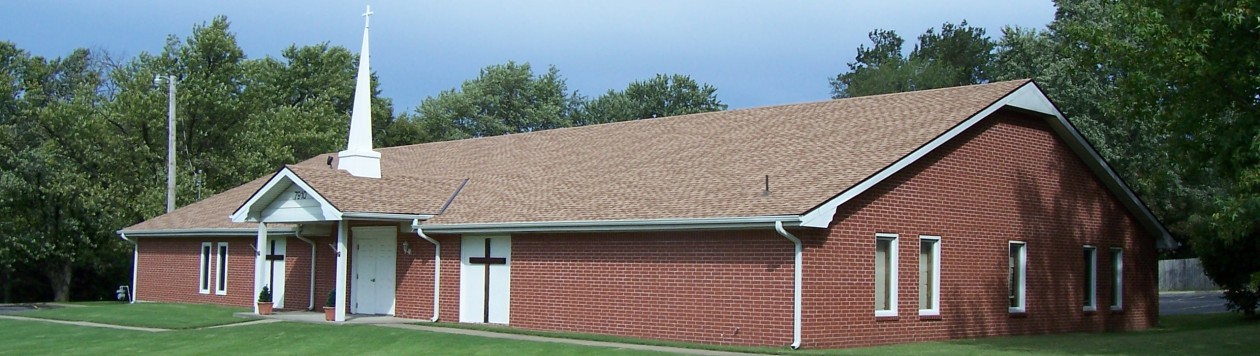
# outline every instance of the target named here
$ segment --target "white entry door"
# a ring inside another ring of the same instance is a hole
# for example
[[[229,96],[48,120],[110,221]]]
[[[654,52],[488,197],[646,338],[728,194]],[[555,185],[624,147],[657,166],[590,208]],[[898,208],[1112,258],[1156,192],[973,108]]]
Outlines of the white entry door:
[[[284,298],[286,270],[286,265],[285,261],[287,237],[268,236],[267,243],[263,248],[264,260],[263,273],[264,277],[263,284],[268,286],[272,294],[273,307],[277,309],[284,308]]]
[[[460,307],[460,322],[475,323],[488,323],[509,324],[511,244],[510,236],[486,236],[464,236],[462,240]]]
[[[353,263],[351,292],[351,311],[355,314],[372,314],[393,315],[395,311],[395,268],[397,231],[395,227],[353,227],[354,248],[352,257]]]

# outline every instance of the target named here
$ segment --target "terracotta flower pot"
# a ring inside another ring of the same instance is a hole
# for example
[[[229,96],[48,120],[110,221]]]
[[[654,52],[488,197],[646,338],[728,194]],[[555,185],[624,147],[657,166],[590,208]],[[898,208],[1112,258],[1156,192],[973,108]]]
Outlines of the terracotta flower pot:
[[[273,311],[273,302],[257,302],[259,315],[271,315]]]
[[[334,321],[336,314],[336,308],[330,307],[324,307],[324,309],[325,317],[326,321]]]

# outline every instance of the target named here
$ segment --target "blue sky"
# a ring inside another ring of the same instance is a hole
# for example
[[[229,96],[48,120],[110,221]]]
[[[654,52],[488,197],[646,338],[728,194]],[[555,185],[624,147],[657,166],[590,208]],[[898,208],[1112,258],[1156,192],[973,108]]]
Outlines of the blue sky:
[[[137,1],[16,1],[0,2],[0,38],[36,55],[55,58],[83,46],[126,58],[144,52],[159,53],[168,34],[186,38],[194,26],[221,14],[228,16],[240,46],[250,58],[276,55],[290,44],[304,45],[325,42],[359,51],[365,5],[372,5],[372,67],[380,79],[382,95],[393,99],[396,111],[412,109],[424,98],[452,88],[477,75],[479,68],[512,60],[533,64],[536,73],[553,64],[567,80],[568,87],[590,97],[660,73],[680,73],[718,87],[718,97],[733,109],[822,100],[830,96],[827,79],[846,69],[860,44],[868,44],[867,33],[876,28],[895,30],[912,46],[918,33],[947,21],[985,28],[996,39],[1004,25],[1042,28],[1054,18],[1054,6],[1050,0],[848,1],[637,0],[633,1],[331,1]]]

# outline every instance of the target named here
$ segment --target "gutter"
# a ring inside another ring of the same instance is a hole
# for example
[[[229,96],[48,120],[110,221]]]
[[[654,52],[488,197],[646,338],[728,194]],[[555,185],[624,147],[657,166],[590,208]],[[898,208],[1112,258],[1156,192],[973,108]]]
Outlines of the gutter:
[[[136,288],[138,265],[138,242],[127,237],[126,234],[120,231],[119,234],[122,239],[133,244],[133,260],[132,279],[129,294],[129,303],[135,304]]]
[[[434,266],[434,284],[433,307],[433,314],[430,320],[432,322],[437,322],[439,318],[440,290],[440,274],[441,258],[440,260],[441,247],[440,243],[436,240],[426,235],[422,229],[420,224],[420,220],[418,219],[412,221],[412,228],[417,235],[423,239],[435,245]]]
[[[802,286],[803,246],[802,241],[798,238],[785,230],[782,221],[775,221],[774,228],[779,234],[794,243],[795,247],[794,260],[794,276],[793,305],[794,309],[793,318],[793,341],[790,347],[795,350],[801,346],[802,304]]]
[[[387,220],[391,221],[396,220],[426,220],[430,219],[435,215],[425,214],[408,214],[386,213],[351,212],[341,212],[341,218],[345,220]]]
[[[294,237],[304,242],[308,243],[311,247],[311,255],[310,259],[311,263],[310,274],[310,286],[308,307],[307,311],[314,311],[316,268],[316,255],[317,245],[312,241],[300,235],[300,226],[295,233]]]
[[[527,222],[489,223],[445,224],[426,224],[426,231],[436,233],[466,234],[471,233],[513,233],[536,232],[617,232],[640,231],[659,231],[720,230],[762,228],[769,224],[786,222],[785,226],[801,226],[801,219],[799,215],[780,215],[774,216],[733,217],[719,218],[665,219],[597,220]]]

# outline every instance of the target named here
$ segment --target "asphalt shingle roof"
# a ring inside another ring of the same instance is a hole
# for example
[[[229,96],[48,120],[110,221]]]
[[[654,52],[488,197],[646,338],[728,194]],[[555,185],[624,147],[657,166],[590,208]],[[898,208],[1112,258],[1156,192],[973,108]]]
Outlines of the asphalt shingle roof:
[[[382,179],[359,178],[325,166],[325,154],[289,167],[341,211],[422,214],[438,214],[426,224],[730,217],[801,214],[869,177],[1029,82],[1024,80],[788,105],[707,113],[378,149],[382,156]],[[266,181],[262,178],[126,229],[131,230],[252,226],[230,223],[228,216]],[[771,194],[763,195],[768,175]],[[447,210],[440,210],[454,194]],[[455,195],[464,180],[468,183]]]

